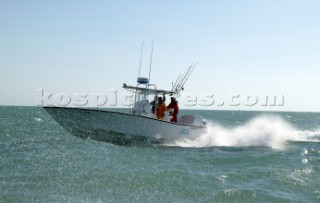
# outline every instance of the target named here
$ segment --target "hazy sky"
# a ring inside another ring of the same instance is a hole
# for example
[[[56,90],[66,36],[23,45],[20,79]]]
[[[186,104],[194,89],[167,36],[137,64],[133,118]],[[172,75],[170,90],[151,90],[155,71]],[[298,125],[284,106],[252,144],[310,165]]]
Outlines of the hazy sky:
[[[197,95],[207,94],[223,100],[230,95],[284,95],[284,106],[279,107],[255,105],[223,106],[214,105],[204,107],[198,105],[194,108],[214,109],[305,111],[320,111],[320,1],[275,0],[257,1],[252,0],[230,1],[190,1],[186,0],[172,1],[121,1],[58,0],[54,1],[16,0],[9,1],[1,0],[0,8],[0,105],[36,105],[37,89],[41,88],[46,92],[56,94],[61,92],[71,94],[82,92],[87,93],[108,93],[110,89],[116,89],[121,94],[123,83],[135,85],[138,72],[141,41],[145,43],[141,75],[148,77],[151,41],[155,40],[154,49],[151,82],[157,84],[158,88],[169,89],[179,74],[192,62],[198,61],[198,65],[185,86],[185,93]]]

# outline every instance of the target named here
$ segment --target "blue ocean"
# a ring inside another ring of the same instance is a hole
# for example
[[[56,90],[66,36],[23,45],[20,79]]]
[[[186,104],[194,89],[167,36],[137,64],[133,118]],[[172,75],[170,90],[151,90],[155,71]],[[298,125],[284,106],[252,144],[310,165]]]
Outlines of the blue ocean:
[[[76,137],[65,130],[41,107],[11,107],[1,106],[0,114],[0,202],[72,202],[76,203],[97,202],[279,202],[320,202],[320,113],[282,112],[221,111],[199,110],[181,110],[180,114],[201,114],[208,123],[208,132],[200,135],[194,140],[183,139],[165,143],[132,142],[126,143],[105,142]]]

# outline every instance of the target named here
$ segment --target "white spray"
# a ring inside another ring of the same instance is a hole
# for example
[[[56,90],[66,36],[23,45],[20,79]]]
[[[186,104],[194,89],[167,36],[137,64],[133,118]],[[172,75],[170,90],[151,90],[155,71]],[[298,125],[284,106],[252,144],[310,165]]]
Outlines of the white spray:
[[[318,141],[320,130],[314,131],[299,131],[297,130],[282,118],[278,116],[270,116],[262,115],[264,116],[259,116],[244,124],[240,126],[233,128],[226,128],[222,126],[215,123],[208,123],[208,129],[206,133],[198,136],[195,140],[183,139],[177,140],[172,143],[168,143],[166,144],[172,146],[189,147],[209,147],[216,146],[239,147],[268,147],[276,149],[283,148],[287,141],[306,141],[312,138]]]

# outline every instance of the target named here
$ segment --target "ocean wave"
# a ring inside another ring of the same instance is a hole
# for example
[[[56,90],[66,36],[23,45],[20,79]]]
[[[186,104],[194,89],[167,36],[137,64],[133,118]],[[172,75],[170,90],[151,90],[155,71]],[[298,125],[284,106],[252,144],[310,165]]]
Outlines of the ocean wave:
[[[282,149],[288,141],[297,141],[320,142],[320,129],[312,130],[299,130],[294,127],[285,120],[279,116],[261,115],[242,125],[232,128],[226,128],[214,122],[209,122],[207,132],[198,136],[194,139],[183,138],[166,144],[172,146],[189,147],[193,147],[197,148],[204,147],[222,146],[229,147],[268,147],[276,149]]]

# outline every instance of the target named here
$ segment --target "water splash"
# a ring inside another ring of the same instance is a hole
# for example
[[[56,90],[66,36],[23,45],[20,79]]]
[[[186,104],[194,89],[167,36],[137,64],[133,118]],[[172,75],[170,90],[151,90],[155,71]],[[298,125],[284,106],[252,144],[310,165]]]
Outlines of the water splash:
[[[37,122],[42,122],[44,121],[40,118],[35,118],[33,119]]]
[[[215,123],[208,123],[208,128],[207,132],[203,134],[192,140],[187,138],[176,140],[171,143],[166,144],[172,146],[189,147],[209,147],[216,146],[239,147],[256,147],[260,146],[264,147],[268,147],[276,149],[283,148],[287,141],[319,141],[320,135],[320,129],[315,131],[300,131],[296,129],[282,118],[278,116],[269,116],[263,115],[257,117],[246,123],[240,126],[232,128],[226,128],[222,126]]]

